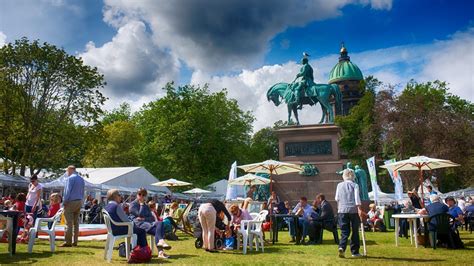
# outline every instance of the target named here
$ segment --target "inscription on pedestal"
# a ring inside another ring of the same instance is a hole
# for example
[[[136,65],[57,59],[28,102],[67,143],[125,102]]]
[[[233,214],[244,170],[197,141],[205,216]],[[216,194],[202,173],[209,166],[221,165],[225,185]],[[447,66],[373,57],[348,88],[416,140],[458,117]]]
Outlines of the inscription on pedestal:
[[[332,155],[332,145],[331,140],[325,140],[324,141],[320,141],[298,142],[289,142],[285,143],[285,156],[304,156],[327,155]]]

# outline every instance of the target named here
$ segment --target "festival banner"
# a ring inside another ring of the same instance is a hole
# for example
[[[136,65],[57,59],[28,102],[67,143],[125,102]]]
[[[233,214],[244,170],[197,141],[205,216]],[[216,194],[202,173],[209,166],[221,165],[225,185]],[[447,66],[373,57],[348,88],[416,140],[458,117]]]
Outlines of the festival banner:
[[[366,160],[367,166],[368,168],[371,181],[372,189],[374,196],[374,200],[377,205],[378,201],[378,188],[376,172],[375,157],[375,156],[372,157]]]
[[[226,196],[225,200],[231,200],[237,198],[238,195],[237,186],[233,186],[229,185],[227,187]],[[230,181],[236,178],[237,178],[237,162],[235,161],[231,166],[231,168],[229,174],[228,181]]]
[[[400,175],[399,171],[394,171],[390,168],[387,168],[388,171],[393,183],[394,183],[395,198],[398,200],[402,200],[403,198],[403,188],[402,179]],[[389,159],[391,160],[386,160],[384,163],[385,165],[396,162],[396,160],[394,159]]]

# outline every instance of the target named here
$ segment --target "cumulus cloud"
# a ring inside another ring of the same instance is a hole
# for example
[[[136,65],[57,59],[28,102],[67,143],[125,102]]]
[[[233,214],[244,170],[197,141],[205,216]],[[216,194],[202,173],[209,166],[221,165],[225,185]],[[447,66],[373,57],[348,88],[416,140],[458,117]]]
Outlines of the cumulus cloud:
[[[449,82],[450,92],[470,101],[474,103],[474,28],[471,28],[466,31],[458,32],[452,36],[451,40],[438,42],[437,45],[439,48],[429,53],[426,64],[421,73],[422,80],[432,80],[437,79]]]
[[[474,28],[459,32],[445,40],[426,44],[398,46],[356,53],[350,53],[350,43],[348,47],[351,60],[359,66],[365,76],[372,75],[384,82],[394,85],[403,85],[411,79],[421,82],[431,81],[437,79],[450,82],[451,92],[468,100],[474,101],[474,50]],[[300,68],[295,61],[279,65],[264,66],[253,70],[243,70],[238,74],[213,76],[204,74],[201,70],[194,72],[191,83],[196,84],[208,83],[212,90],[228,89],[230,98],[237,99],[243,109],[252,111],[256,118],[254,125],[255,131],[268,126],[272,126],[274,122],[287,119],[287,110],[284,104],[276,107],[266,99],[266,92],[271,85],[278,82],[291,82]],[[315,80],[319,83],[327,83],[328,75],[333,66],[337,63],[338,54],[334,54],[309,61],[315,71]],[[320,104],[315,107],[305,107],[300,116],[300,121],[304,124],[312,124],[318,122],[321,116]]]
[[[161,93],[161,89],[166,83],[177,79],[179,72],[179,62],[172,54],[162,50],[154,44],[149,34],[144,23],[139,21],[129,21],[118,29],[116,36],[109,42],[100,47],[96,47],[94,43],[88,43],[84,53],[80,54],[86,64],[96,66],[102,74],[103,73],[108,84],[106,88],[106,95],[111,98],[118,97],[118,98],[141,102],[142,100],[155,97]],[[148,97],[144,97],[144,95],[151,95]]]
[[[290,3],[285,0],[264,0],[258,1],[230,0],[226,1],[216,0],[195,1],[189,0],[176,1],[158,0],[139,1],[113,0],[105,0],[104,20],[115,27],[119,27],[131,19],[137,19],[142,20],[149,24],[153,32],[154,40],[160,47],[164,47],[173,51],[192,68],[207,71],[239,70],[248,67],[253,67],[262,62],[264,55],[269,48],[269,41],[278,33],[292,26],[303,26],[310,22],[335,17],[341,15],[341,8],[349,4],[369,4],[375,9],[391,9],[391,0],[356,0],[352,1],[348,0],[327,1],[321,0],[307,0]]]
[[[7,37],[4,33],[0,31],[0,47],[4,46],[6,43]]]

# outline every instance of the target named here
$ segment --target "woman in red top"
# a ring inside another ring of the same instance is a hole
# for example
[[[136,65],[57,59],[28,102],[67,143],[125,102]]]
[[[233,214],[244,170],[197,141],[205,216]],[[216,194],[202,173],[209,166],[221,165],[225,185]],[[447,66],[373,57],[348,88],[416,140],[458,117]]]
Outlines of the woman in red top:
[[[16,197],[14,206],[14,210],[24,213],[25,211],[26,195],[23,193],[19,193]],[[23,227],[24,226],[23,217],[20,217],[18,220],[18,225],[19,227]]]

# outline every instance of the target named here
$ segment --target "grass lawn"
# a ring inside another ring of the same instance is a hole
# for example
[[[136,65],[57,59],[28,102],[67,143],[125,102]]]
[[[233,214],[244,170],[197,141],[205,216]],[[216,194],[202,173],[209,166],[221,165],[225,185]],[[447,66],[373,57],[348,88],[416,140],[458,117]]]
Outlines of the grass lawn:
[[[467,248],[463,250],[449,250],[442,248],[435,250],[428,248],[411,246],[409,239],[400,238],[400,247],[395,247],[393,231],[385,233],[366,232],[368,257],[355,259],[351,258],[341,259],[337,257],[337,248],[332,239],[332,234],[326,231],[324,235],[324,244],[314,246],[297,246],[289,242],[288,232],[279,232],[280,243],[273,245],[266,245],[264,254],[252,251],[245,255],[238,251],[224,251],[212,254],[195,248],[193,238],[179,234],[180,240],[168,242],[174,247],[167,253],[173,257],[168,260],[162,260],[154,257],[151,262],[156,264],[161,263],[183,265],[207,265],[252,264],[261,265],[284,264],[306,265],[337,264],[374,264],[378,265],[409,264],[427,264],[474,265],[474,235],[461,230],[461,237]],[[0,265],[10,264],[31,263],[45,265],[92,265],[107,264],[103,258],[105,241],[101,242],[80,242],[79,247],[71,248],[58,248],[53,255],[49,250],[48,240],[38,240],[31,255],[27,253],[27,245],[18,243],[16,256],[9,257],[6,244],[0,244]],[[118,256],[118,251],[114,251],[112,263],[117,264],[125,264],[126,260]],[[350,258],[350,252],[346,251],[346,256]]]

